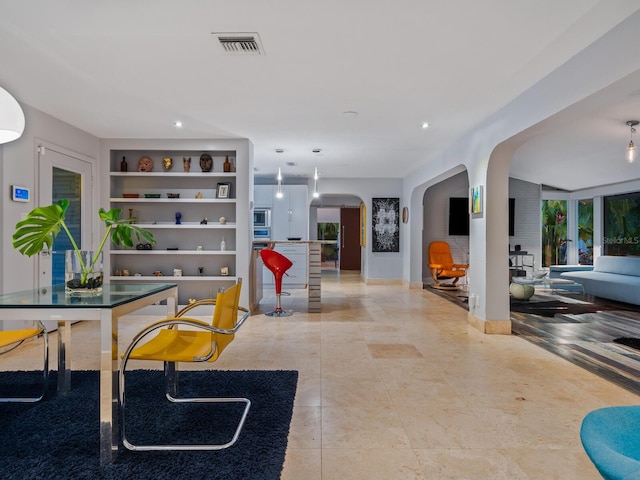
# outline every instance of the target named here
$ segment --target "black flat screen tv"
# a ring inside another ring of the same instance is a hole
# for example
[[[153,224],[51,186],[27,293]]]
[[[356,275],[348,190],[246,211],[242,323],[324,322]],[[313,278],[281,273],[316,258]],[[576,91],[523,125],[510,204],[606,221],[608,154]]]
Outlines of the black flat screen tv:
[[[515,234],[515,198],[509,198],[509,236],[514,236]]]
[[[468,198],[449,197],[449,213],[448,234],[451,236],[469,236],[469,202]]]
[[[449,197],[449,213],[448,234],[451,236],[469,236],[469,202],[468,198],[456,197]],[[515,236],[515,198],[509,198],[509,219],[509,236]]]

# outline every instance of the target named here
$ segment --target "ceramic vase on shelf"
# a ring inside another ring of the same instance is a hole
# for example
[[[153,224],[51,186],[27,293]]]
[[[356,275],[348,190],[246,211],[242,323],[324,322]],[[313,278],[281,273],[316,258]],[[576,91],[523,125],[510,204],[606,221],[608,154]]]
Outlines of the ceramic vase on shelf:
[[[94,251],[81,250],[83,251],[67,250],[65,253],[65,290],[68,295],[78,296],[87,295],[96,295],[102,293],[103,275],[103,251],[96,257]]]

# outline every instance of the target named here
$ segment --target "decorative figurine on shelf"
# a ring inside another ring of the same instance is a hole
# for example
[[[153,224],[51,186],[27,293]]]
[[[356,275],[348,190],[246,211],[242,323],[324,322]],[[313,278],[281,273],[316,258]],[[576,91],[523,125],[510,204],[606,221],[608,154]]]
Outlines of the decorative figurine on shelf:
[[[163,276],[163,273],[159,270],[157,270],[153,272],[153,276],[160,277],[158,276]]]
[[[224,239],[224,236],[221,242],[220,249],[222,251],[226,251],[226,243]]]
[[[173,162],[172,158],[168,157],[164,157],[163,160],[163,167],[164,171],[170,171],[173,166]]]
[[[205,218],[202,219],[204,220],[201,220],[200,224],[202,225],[206,225],[208,224],[208,220],[205,216]]]
[[[182,216],[181,212],[176,212],[175,217],[175,224],[181,224],[181,220]]]
[[[191,161],[191,157],[183,157],[183,166],[184,172],[188,172],[190,171]]]
[[[219,222],[221,225],[225,225],[226,223],[226,219],[223,215],[221,218],[220,216]]]
[[[126,161],[126,159],[123,155],[120,165],[120,171],[123,172],[127,172],[128,170],[128,165]]]
[[[213,168],[213,160],[210,154],[205,153],[200,156],[200,165],[202,172],[211,172]]]
[[[221,266],[220,272],[221,276],[228,276],[229,274],[229,267],[227,266],[223,266],[222,268]]]
[[[141,172],[151,172],[153,169],[154,164],[153,160],[149,157],[148,156],[144,156],[142,157],[141,157],[138,163],[138,171]]]
[[[204,272],[204,268],[205,267],[202,266],[198,267],[198,275],[201,276],[202,276]]]
[[[226,156],[225,161],[223,165],[223,171],[226,172],[231,172],[231,164],[228,156]]]
[[[196,199],[202,199],[203,197],[203,196],[202,192],[198,192],[195,196]]]

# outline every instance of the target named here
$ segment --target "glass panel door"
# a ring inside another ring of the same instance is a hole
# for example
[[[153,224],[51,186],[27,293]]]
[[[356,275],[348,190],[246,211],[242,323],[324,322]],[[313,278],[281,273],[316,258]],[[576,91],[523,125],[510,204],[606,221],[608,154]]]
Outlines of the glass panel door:
[[[78,173],[61,169],[63,168],[53,167],[52,184],[52,204],[64,199],[68,199],[70,203],[65,215],[65,222],[78,246],[82,245],[82,233],[81,229],[82,209],[81,194],[82,196],[82,175]],[[51,254],[52,264],[52,285],[64,283],[65,268],[64,270],[65,256],[65,251],[73,248],[68,236],[62,232],[56,237]]]
[[[543,267],[548,267],[552,265],[567,265],[567,231],[567,200],[542,200],[542,245]]]
[[[78,246],[85,249],[91,249],[91,221],[90,214],[93,210],[91,190],[92,166],[90,162],[77,157],[73,152],[67,152],[62,147],[52,146],[44,147],[40,146],[38,150],[39,168],[39,185],[37,205],[46,206],[65,198],[69,200],[70,205],[65,215],[65,222],[68,226]],[[38,276],[36,280],[38,288],[64,282],[64,259],[65,251],[71,247],[71,243],[66,234],[62,231],[57,237],[50,252],[43,252],[38,257]]]
[[[578,215],[578,260],[580,265],[593,265],[593,199],[584,199],[578,201],[577,207]]]

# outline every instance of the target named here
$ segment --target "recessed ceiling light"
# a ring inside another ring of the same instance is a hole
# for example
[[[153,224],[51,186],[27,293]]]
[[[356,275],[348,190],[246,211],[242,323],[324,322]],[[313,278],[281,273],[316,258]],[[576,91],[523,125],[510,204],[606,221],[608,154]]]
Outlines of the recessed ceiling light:
[[[311,151],[316,154],[317,154],[321,152],[321,149],[320,148],[316,148]]]
[[[275,149],[275,152],[278,153],[283,153],[284,151],[284,149],[280,148]]]
[[[426,129],[430,127],[430,124],[427,122],[423,122],[421,126],[422,129]]]
[[[183,123],[180,121],[176,121],[175,120],[174,125],[177,128],[181,128],[183,127]]]

